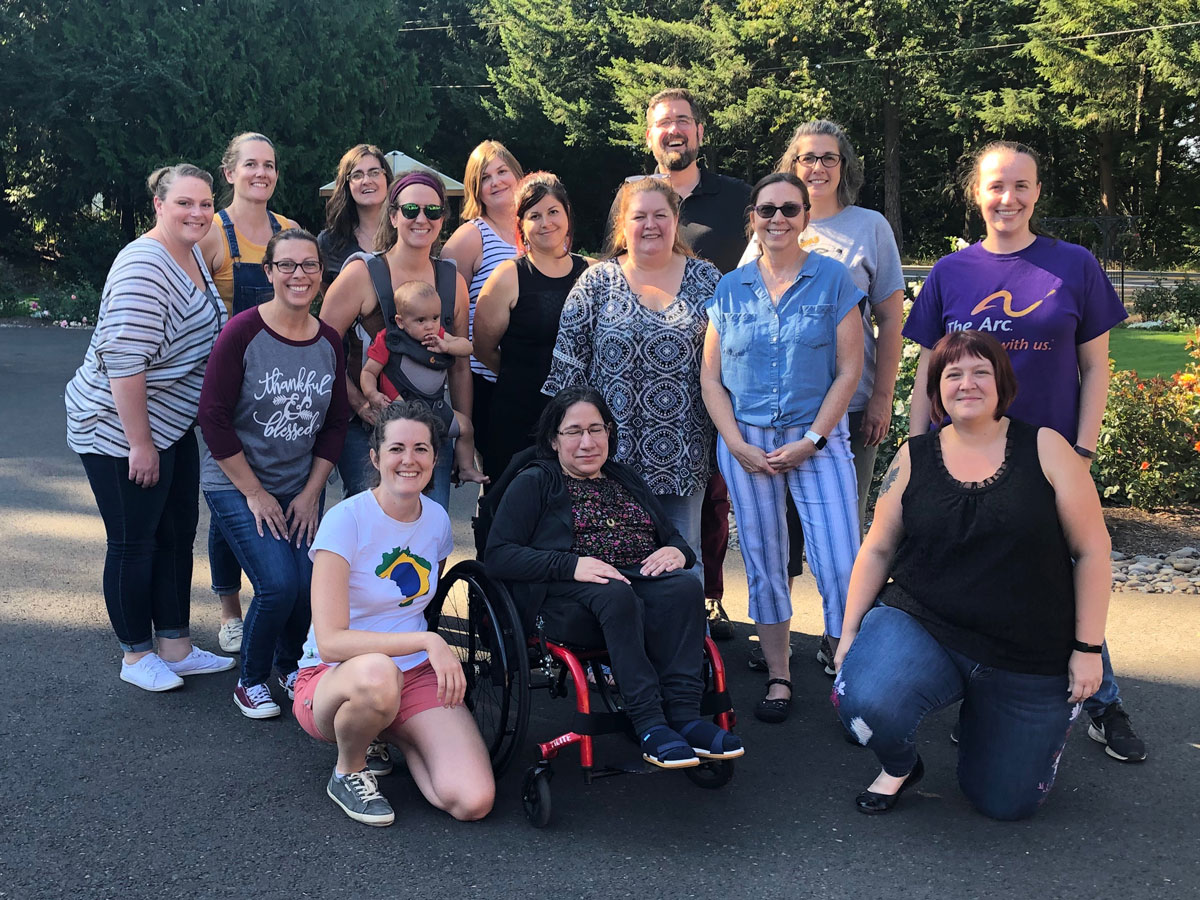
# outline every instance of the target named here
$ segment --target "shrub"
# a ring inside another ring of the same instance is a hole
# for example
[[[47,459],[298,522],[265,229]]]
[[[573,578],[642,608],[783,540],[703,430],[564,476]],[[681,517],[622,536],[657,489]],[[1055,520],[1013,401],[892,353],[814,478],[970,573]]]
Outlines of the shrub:
[[[1140,379],[1134,371],[1113,371],[1108,400],[1092,472],[1101,496],[1110,502],[1147,508],[1200,503],[1200,346],[1191,341],[1188,348],[1193,360],[1183,370],[1169,378]]]
[[[1154,285],[1137,290],[1130,301],[1134,311],[1148,321],[1162,321],[1177,327],[1194,327],[1200,323],[1200,281],[1188,280],[1180,282],[1173,287],[1167,286],[1160,280],[1156,280]]]

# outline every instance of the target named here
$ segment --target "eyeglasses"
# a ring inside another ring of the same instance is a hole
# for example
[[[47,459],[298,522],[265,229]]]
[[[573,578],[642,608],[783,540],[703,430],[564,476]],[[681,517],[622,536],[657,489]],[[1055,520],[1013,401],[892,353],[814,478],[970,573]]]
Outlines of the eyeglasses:
[[[273,267],[281,273],[287,275],[293,274],[299,266],[305,274],[315,274],[321,271],[322,267],[320,261],[313,259],[307,259],[300,263],[290,260],[281,260],[267,264]]]
[[[754,207],[755,213],[763,219],[770,219],[778,212],[782,213],[784,217],[790,219],[809,209],[809,205],[792,202],[788,202],[781,205],[767,204],[761,204]]]
[[[577,427],[573,427],[557,431],[557,434],[562,437],[573,439],[581,438],[585,432],[596,439],[603,435],[611,433],[611,426],[608,424],[594,424],[585,429]]]
[[[656,120],[653,124],[656,129],[668,129],[672,127],[685,128],[695,126],[696,120],[692,116],[684,115],[664,118]]]
[[[834,168],[840,165],[843,158],[840,154],[830,152],[819,156],[809,153],[794,157],[794,164],[802,166],[810,169],[816,166],[818,162],[825,168]]]
[[[351,183],[356,184],[360,182],[365,178],[376,179],[383,175],[383,169],[379,167],[374,167],[365,171],[361,170],[354,170],[349,174],[348,179]]]
[[[404,218],[410,220],[415,220],[420,212],[423,210],[426,218],[432,221],[438,220],[443,217],[445,210],[443,206],[435,204],[430,204],[422,206],[415,203],[404,203],[397,207]]]

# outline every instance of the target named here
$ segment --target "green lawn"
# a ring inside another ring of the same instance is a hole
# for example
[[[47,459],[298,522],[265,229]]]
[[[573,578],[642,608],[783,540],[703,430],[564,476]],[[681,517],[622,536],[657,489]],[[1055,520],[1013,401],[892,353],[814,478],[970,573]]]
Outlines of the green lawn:
[[[1193,336],[1193,332],[1160,332],[1123,328],[1117,328],[1110,331],[1110,355],[1114,360],[1117,369],[1133,370],[1143,377],[1167,376],[1181,370],[1189,360],[1185,344]]]

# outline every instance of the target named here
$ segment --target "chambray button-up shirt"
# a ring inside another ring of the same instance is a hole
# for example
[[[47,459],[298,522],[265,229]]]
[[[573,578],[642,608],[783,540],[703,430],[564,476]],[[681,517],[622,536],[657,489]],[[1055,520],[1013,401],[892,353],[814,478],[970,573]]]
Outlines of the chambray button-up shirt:
[[[817,415],[825,395],[833,381],[836,369],[836,329],[843,317],[853,311],[865,296],[840,262],[810,252],[795,282],[785,290],[777,305],[772,302],[755,260],[721,277],[707,313],[720,338],[722,383],[730,393],[736,420],[749,425],[780,428],[810,425]]]

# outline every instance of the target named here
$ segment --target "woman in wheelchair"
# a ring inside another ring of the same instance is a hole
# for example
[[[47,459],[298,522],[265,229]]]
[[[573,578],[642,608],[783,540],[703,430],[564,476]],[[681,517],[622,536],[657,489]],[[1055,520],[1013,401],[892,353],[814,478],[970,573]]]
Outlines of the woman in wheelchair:
[[[600,626],[624,704],[641,741],[643,759],[666,769],[699,765],[701,759],[732,759],[744,753],[740,739],[700,716],[705,610],[701,582],[684,572],[696,558],[642,478],[632,468],[609,459],[616,440],[614,418],[599,390],[577,385],[558,392],[547,405],[536,427],[537,456],[511,480],[498,506],[488,537],[485,560],[490,575],[508,582],[528,631],[538,622],[547,638],[568,643],[589,643],[583,635]]]
[[[423,611],[437,591],[439,577],[453,545],[449,516],[440,505],[421,495],[435,470],[436,450],[444,441],[444,426],[423,403],[396,401],[381,411],[369,438],[370,460],[377,473],[378,486],[343,501],[327,513],[313,542],[312,624],[300,663],[293,708],[298,723],[314,738],[337,743],[338,759],[326,792],[352,819],[372,825],[391,825],[395,814],[377,786],[365,755],[377,736],[402,748],[411,777],[429,802],[460,820],[479,820],[491,810],[495,791],[491,762],[472,715],[463,704],[467,680],[459,659],[437,633],[428,631]]]

